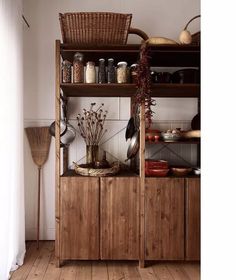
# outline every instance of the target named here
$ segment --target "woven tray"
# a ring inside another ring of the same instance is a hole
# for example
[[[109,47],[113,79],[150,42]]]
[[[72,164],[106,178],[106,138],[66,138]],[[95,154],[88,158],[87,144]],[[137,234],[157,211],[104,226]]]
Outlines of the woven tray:
[[[114,162],[110,168],[99,169],[91,168],[93,167],[88,167],[88,165],[84,164],[78,165],[77,163],[73,162],[75,167],[74,169],[77,174],[84,176],[109,176],[117,174],[119,172],[120,168],[119,162]]]

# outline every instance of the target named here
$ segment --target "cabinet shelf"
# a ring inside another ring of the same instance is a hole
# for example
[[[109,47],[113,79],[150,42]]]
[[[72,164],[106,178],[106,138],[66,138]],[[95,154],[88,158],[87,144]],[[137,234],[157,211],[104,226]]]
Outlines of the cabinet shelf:
[[[188,174],[190,175],[182,176],[176,176],[172,175],[162,176],[150,176],[146,175],[145,177],[148,178],[200,178],[200,175]]]
[[[154,145],[158,145],[160,144],[164,145],[179,144],[200,144],[200,140],[196,139],[196,140],[194,139],[192,140],[182,140],[170,142],[161,141],[161,140],[156,142],[146,141],[146,144]]]
[[[74,177],[91,178],[97,178],[100,176],[96,177],[86,176],[82,176],[78,174],[72,169],[71,169],[67,171],[60,176],[61,177]],[[105,176],[108,177],[115,177],[113,178],[118,177],[139,177],[139,175],[137,173],[129,171],[122,171],[117,174],[113,176]]]
[[[136,88],[135,84],[116,84],[118,83],[110,84],[81,84],[65,83],[61,83],[60,87],[65,95],[69,97],[130,97],[134,96],[136,92]],[[172,98],[177,97],[196,98],[200,97],[200,84],[152,84],[152,90],[151,95],[154,97]]]
[[[132,64],[138,61],[139,59],[140,44],[136,44],[118,45],[98,47],[89,49],[85,46],[81,46],[79,47],[75,45],[65,44],[61,44],[61,55],[63,60],[67,59],[72,62],[74,54],[79,51],[84,54],[84,61],[98,61],[99,56],[106,59],[113,57],[116,63],[120,61],[127,61],[128,64]],[[150,62],[152,66],[164,66],[193,67],[191,66],[200,67],[200,46],[178,45],[160,45],[150,47],[150,51],[152,58]]]

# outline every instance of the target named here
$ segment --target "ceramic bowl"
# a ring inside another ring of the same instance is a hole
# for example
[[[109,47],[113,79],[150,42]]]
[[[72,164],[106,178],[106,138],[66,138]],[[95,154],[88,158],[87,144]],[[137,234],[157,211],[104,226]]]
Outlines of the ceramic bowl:
[[[146,168],[145,173],[147,176],[162,177],[167,176],[167,175],[169,171],[169,169],[147,169]]]
[[[201,173],[201,172],[200,168],[194,168],[193,171],[194,174],[199,176]]]
[[[145,162],[145,168],[150,169],[168,169],[168,162],[164,160],[156,160],[146,159]]]
[[[172,174],[176,176],[185,176],[189,174],[192,170],[192,168],[190,167],[172,167],[171,170]]]
[[[168,142],[173,142],[177,141],[181,139],[181,134],[179,133],[166,132],[162,132],[161,135],[161,136],[163,140],[163,141]]]

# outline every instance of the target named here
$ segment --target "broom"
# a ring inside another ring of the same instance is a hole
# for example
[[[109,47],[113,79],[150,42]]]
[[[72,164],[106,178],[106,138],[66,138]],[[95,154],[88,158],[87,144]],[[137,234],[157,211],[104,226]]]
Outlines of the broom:
[[[41,169],[48,157],[49,150],[51,141],[51,136],[49,132],[49,127],[29,127],[25,129],[31,150],[31,154],[34,162],[38,167],[38,201],[37,222],[37,249],[39,249],[39,239],[40,219],[40,188],[41,182],[40,184]]]

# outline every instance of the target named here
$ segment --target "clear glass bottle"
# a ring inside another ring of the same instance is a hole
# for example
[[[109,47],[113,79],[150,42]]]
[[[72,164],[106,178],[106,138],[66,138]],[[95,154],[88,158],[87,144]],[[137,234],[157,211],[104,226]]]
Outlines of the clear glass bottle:
[[[95,83],[96,81],[96,76],[95,63],[91,61],[88,61],[86,65],[85,79],[86,83]]]
[[[73,83],[84,83],[84,69],[83,54],[79,52],[76,52],[74,56],[73,65]]]
[[[105,63],[105,59],[102,58],[100,59],[99,60],[98,76],[98,83],[104,83],[106,82],[106,78]]]
[[[117,65],[117,83],[127,83],[127,62],[122,62],[124,61],[120,62]]]
[[[115,68],[114,64],[114,60],[113,58],[109,58],[108,60],[107,75],[107,83],[115,83],[116,81]]]
[[[71,69],[72,63],[70,61],[66,60],[65,59],[62,63],[62,83],[71,83]]]

